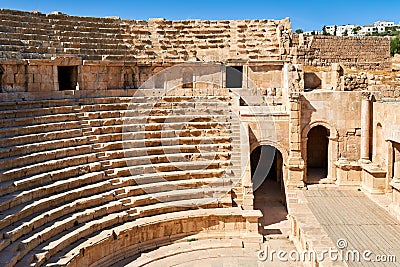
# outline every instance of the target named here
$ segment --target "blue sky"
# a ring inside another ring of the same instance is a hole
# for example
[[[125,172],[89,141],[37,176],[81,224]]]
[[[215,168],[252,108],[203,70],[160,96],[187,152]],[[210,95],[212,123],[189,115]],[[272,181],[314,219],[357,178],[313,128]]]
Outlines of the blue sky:
[[[323,25],[355,23],[362,25],[371,23],[378,20],[388,20],[396,23],[400,22],[400,1],[396,0],[390,1],[386,0],[374,1],[353,1],[333,0],[329,1],[319,0],[302,1],[290,0],[250,0],[232,1],[202,0],[192,1],[188,0],[176,1],[169,1],[147,0],[134,1],[70,0],[0,0],[0,7],[4,8],[30,11],[37,10],[43,13],[49,13],[53,11],[60,11],[71,15],[94,16],[100,17],[111,16],[117,16],[128,19],[146,19],[156,17],[163,17],[167,19],[275,19],[290,17],[293,29],[301,28],[305,30],[321,29]]]

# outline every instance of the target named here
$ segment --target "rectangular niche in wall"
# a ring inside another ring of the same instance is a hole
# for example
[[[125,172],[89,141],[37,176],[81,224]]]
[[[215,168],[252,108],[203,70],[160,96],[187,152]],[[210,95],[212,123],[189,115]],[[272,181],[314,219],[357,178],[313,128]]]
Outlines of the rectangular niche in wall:
[[[243,66],[227,66],[226,71],[226,88],[242,88],[243,72]]]
[[[78,73],[78,70],[77,66],[58,66],[58,77],[59,89],[60,91],[67,90],[74,90],[76,89]]]

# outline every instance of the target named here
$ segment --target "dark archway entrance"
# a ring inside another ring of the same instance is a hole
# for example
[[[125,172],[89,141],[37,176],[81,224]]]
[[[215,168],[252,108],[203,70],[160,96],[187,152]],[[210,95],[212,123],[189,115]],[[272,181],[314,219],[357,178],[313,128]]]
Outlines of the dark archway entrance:
[[[60,91],[67,90],[74,90],[76,89],[78,73],[78,67],[76,66],[58,66],[58,77],[59,89]]]
[[[328,170],[328,160],[329,130],[324,127],[319,125],[312,128],[309,132],[307,136],[307,183],[318,183],[322,178],[327,178]]]
[[[243,66],[230,66],[226,68],[226,88],[242,88],[243,74]]]
[[[283,157],[279,150],[269,145],[264,145],[256,148],[251,154],[251,171],[254,190],[254,208],[262,211],[263,217],[259,219],[260,228],[260,232],[264,235],[278,234],[279,235],[287,235],[287,233],[290,229],[290,225],[286,218],[287,214],[286,201],[283,180]]]

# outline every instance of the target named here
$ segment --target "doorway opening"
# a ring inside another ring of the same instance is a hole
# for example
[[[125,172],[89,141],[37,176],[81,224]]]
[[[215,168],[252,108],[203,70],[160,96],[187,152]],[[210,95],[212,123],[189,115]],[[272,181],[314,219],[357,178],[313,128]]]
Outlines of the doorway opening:
[[[254,208],[262,211],[263,217],[259,219],[260,231],[263,235],[272,235],[270,234],[286,235],[290,230],[290,224],[286,217],[288,213],[287,211],[284,185],[283,162],[283,158],[281,152],[272,146],[267,145],[263,145],[256,148],[250,155],[251,165],[251,172],[254,190]]]
[[[78,70],[77,66],[58,66],[58,77],[59,89],[60,91],[67,90],[74,90],[76,89],[78,73]]]
[[[307,141],[307,184],[319,183],[321,179],[327,178],[328,170],[328,160],[329,130],[323,126],[319,125],[312,128],[309,132],[307,136],[308,140]]]
[[[185,72],[183,73],[182,82],[182,88],[193,88],[193,73],[191,72]]]
[[[2,67],[0,67],[0,93],[4,92],[3,91],[3,84],[2,79],[3,81],[3,75],[4,71]]]
[[[228,66],[226,69],[226,88],[242,88],[243,72],[243,66]]]
[[[127,89],[131,89],[136,88],[135,86],[135,82],[136,80],[134,70],[131,68],[127,68],[122,71],[123,76],[123,88]]]

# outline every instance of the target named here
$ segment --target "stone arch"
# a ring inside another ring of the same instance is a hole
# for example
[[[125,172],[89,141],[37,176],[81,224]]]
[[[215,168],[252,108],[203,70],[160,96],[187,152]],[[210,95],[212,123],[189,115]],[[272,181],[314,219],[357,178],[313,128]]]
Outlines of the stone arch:
[[[263,217],[259,218],[259,232],[264,235],[273,234],[281,234],[282,232],[278,224],[287,219],[286,193],[285,186],[287,178],[287,174],[285,174],[284,159],[288,157],[282,153],[285,150],[279,145],[279,150],[275,145],[274,147],[275,142],[262,141],[264,142],[254,142],[251,146],[250,163],[251,161],[251,176],[253,184],[254,208],[262,211]],[[270,154],[271,149],[276,149],[274,155]],[[267,154],[263,154],[264,150]]]
[[[280,189],[284,190],[288,176],[288,170],[287,166],[289,156],[289,152],[287,148],[286,148],[280,143],[275,141],[269,140],[258,140],[249,145],[251,146],[249,147],[250,151],[249,156],[257,147],[262,146],[271,146],[278,150],[282,156],[282,182],[281,184],[282,188]]]
[[[258,146],[267,145],[274,147],[281,153],[283,158],[283,163],[285,167],[289,156],[289,152],[288,151],[284,146],[279,143],[275,141],[267,140],[258,140],[260,141],[256,141],[251,144],[250,145],[250,155]]]
[[[307,136],[310,130],[315,127],[318,126],[323,126],[327,129],[328,129],[330,134],[329,137],[334,139],[338,138],[338,132],[335,127],[334,127],[326,121],[319,120],[311,123],[310,123],[303,128],[302,133],[302,138],[307,138]]]
[[[329,123],[325,121],[321,120],[317,120],[310,123],[303,128],[301,136],[302,136],[302,156],[305,162],[304,175],[304,179],[307,180],[307,149],[308,135],[311,130],[312,129],[317,126],[321,126],[325,128],[329,133],[328,140],[328,156],[327,179],[332,181],[336,180],[336,170],[334,162],[338,160],[338,139],[339,135],[337,129]]]

